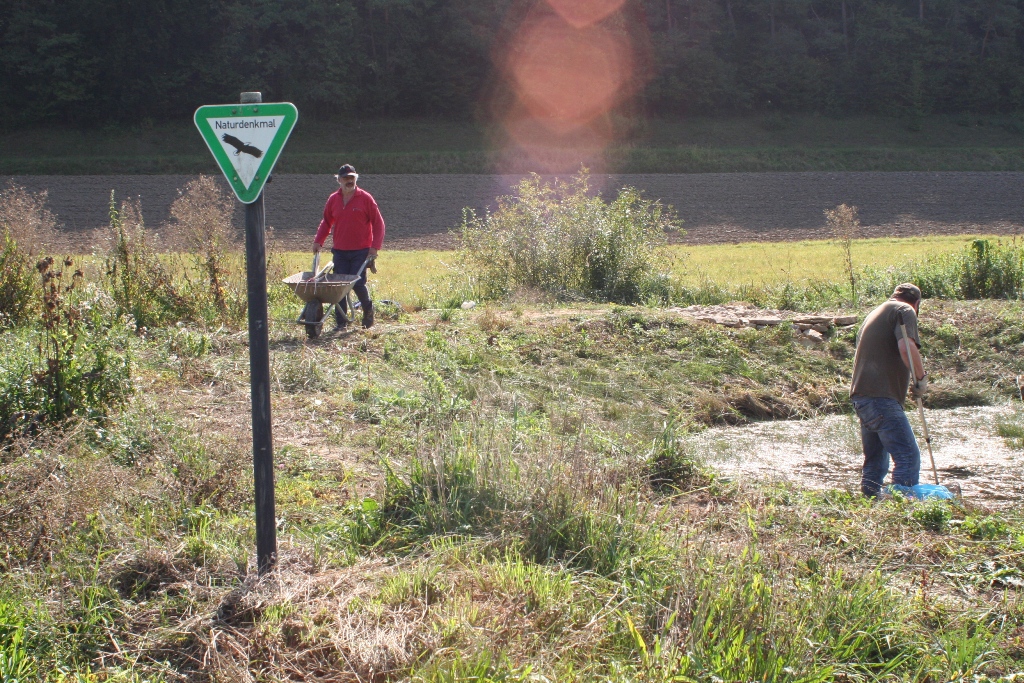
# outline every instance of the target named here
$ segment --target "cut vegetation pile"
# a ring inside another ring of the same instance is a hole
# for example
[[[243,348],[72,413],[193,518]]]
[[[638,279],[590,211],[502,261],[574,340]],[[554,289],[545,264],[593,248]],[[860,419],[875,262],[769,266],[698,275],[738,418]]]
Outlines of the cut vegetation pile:
[[[255,578],[246,344],[241,319],[223,313],[206,279],[203,309],[158,308],[145,329],[117,297],[111,276],[86,270],[58,310],[74,312],[78,343],[112,340],[123,360],[121,393],[89,395],[90,410],[10,421],[0,454],[0,678],[5,680],[196,681],[313,679],[335,681],[654,681],[1007,680],[1024,665],[1024,517],[971,505],[913,504],[899,498],[873,505],[843,489],[817,493],[788,485],[726,481],[683,438],[704,426],[845,411],[854,331],[831,332],[826,343],[807,349],[788,327],[732,330],[659,309],[634,307],[542,308],[509,303],[405,312],[389,309],[373,330],[334,334],[306,346],[292,323],[297,303],[281,290],[273,291],[271,337],[280,559],[278,571],[262,580]],[[922,325],[936,406],[1018,400],[1024,328],[1019,301],[925,301]],[[44,328],[33,321],[0,332],[1,390],[42,386]],[[60,356],[88,365],[97,353],[89,349]],[[161,266],[175,288],[186,265]],[[35,271],[29,306],[44,306]],[[57,399],[44,393],[35,410],[45,413]],[[187,272],[209,274],[207,255]],[[16,363],[28,363],[29,372],[11,376]],[[455,301],[455,289],[433,303]]]

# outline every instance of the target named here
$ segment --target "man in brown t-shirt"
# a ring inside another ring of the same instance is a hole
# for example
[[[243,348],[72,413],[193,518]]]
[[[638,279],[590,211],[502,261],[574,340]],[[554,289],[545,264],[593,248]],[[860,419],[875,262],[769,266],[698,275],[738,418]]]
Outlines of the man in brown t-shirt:
[[[858,333],[851,391],[852,402],[861,424],[861,435],[864,453],[861,488],[865,495],[873,497],[879,494],[884,478],[888,473],[890,455],[895,464],[891,483],[898,488],[909,487],[919,484],[920,450],[902,405],[909,386],[913,397],[923,396],[927,389],[927,380],[919,350],[920,345],[917,318],[921,297],[920,289],[913,284],[905,283],[897,286],[889,300],[872,311],[865,319]],[[902,321],[911,344],[905,344],[901,328]],[[910,367],[914,369],[915,382],[910,382]]]

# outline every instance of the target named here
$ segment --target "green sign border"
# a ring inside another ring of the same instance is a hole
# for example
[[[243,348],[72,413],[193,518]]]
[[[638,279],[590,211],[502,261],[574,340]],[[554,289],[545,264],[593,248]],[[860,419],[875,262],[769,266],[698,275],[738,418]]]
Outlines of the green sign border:
[[[293,129],[298,117],[298,109],[291,103],[263,103],[228,105],[207,105],[199,107],[194,114],[195,124],[232,189],[241,203],[250,204],[257,200]],[[244,118],[255,116],[284,116],[282,124],[265,153],[251,185],[247,187],[240,181],[228,156],[209,122],[210,118],[227,118],[231,117]]]

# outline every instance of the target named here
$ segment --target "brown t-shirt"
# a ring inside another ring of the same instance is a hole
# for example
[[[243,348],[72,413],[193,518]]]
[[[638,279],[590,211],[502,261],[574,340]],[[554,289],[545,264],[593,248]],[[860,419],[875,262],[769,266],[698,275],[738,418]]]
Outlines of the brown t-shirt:
[[[902,311],[907,335],[920,347],[917,323],[917,317],[912,306],[897,300],[889,300],[875,309],[867,316],[858,332],[851,391],[851,397],[888,397],[901,402],[905,400],[909,384],[909,369],[903,362],[898,346],[898,340],[902,339],[898,314]]]

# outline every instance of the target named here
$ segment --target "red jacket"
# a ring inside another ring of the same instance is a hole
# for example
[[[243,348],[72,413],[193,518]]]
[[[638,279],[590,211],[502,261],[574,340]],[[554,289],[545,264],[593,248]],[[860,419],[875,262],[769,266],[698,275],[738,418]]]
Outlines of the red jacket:
[[[358,187],[346,206],[341,188],[330,196],[324,208],[323,219],[318,228],[315,239],[316,244],[323,246],[328,233],[333,232],[333,248],[337,250],[358,250],[368,248],[381,249],[385,231],[385,225],[376,202],[368,192]]]

